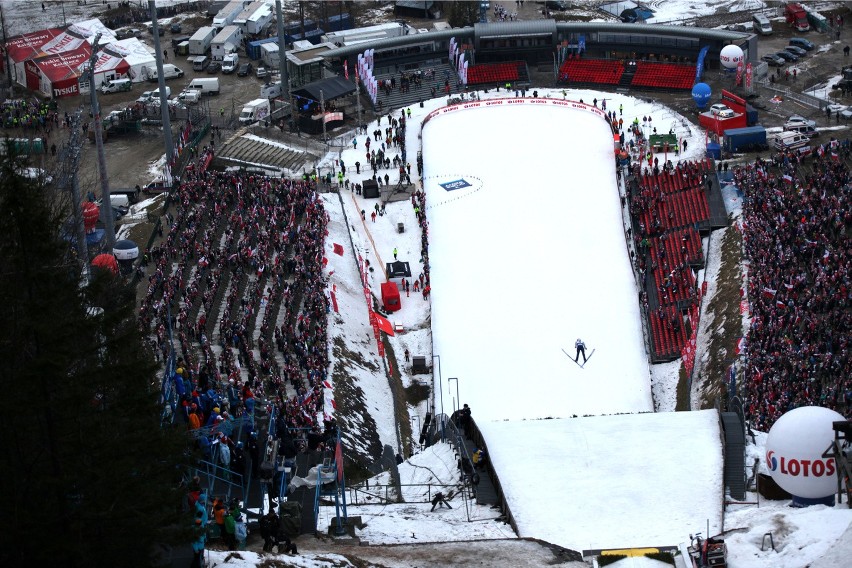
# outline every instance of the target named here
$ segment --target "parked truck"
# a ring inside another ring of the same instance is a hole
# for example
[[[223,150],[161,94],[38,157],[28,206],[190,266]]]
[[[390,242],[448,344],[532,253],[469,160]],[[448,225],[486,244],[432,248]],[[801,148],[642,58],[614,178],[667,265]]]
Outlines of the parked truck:
[[[259,10],[269,5],[262,1],[254,1],[247,6],[241,13],[237,15],[232,24],[240,27],[243,32],[247,34],[248,20]]]
[[[275,43],[261,45],[261,59],[264,65],[269,68],[275,69],[279,69],[280,59],[279,46]]]
[[[762,126],[752,126],[743,128],[729,129],[724,131],[724,142],[723,147],[726,152],[733,153],[756,151],[767,149],[767,138],[766,129]]]
[[[232,24],[236,18],[244,9],[247,4],[247,2],[243,0],[235,0],[230,2],[226,5],[214,16],[212,25],[218,30]]]
[[[785,5],[784,10],[785,21],[790,24],[796,31],[802,32],[806,32],[810,30],[810,26],[807,13],[802,5],[796,2],[792,2]]]
[[[236,52],[242,43],[243,33],[237,26],[230,25],[223,28],[215,37],[211,43],[211,52],[213,60],[221,61],[227,54]]]
[[[239,120],[240,124],[248,125],[268,117],[270,112],[270,104],[268,99],[260,98],[251,101],[244,106],[239,116]]]
[[[215,28],[210,26],[206,26],[199,29],[189,40],[189,55],[205,55],[209,48],[216,34]]]
[[[245,33],[251,36],[254,36],[262,34],[270,23],[273,17],[272,6],[265,4],[246,19],[246,24]]]
[[[841,71],[841,80],[831,87],[835,89],[840,89],[845,92],[852,91],[852,66],[844,66]]]

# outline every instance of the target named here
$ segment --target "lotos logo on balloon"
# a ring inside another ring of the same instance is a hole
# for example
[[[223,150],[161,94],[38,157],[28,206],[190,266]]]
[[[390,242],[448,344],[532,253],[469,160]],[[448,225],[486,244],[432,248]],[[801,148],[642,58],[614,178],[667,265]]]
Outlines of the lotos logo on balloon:
[[[783,475],[811,477],[834,476],[836,472],[834,460],[829,458],[823,459],[804,459],[790,458],[782,456],[776,459],[774,451],[768,451],[766,455],[767,463],[768,468],[773,472],[778,471]]]
[[[775,471],[777,469],[778,463],[774,455],[775,451],[768,451],[766,454],[766,459],[768,467],[771,471]]]

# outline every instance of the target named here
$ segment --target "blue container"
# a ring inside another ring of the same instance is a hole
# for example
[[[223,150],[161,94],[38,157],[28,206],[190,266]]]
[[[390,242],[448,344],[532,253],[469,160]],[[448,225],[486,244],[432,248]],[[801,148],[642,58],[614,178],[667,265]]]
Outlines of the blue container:
[[[706,155],[708,158],[712,158],[716,160],[721,160],[721,148],[720,144],[713,142],[707,143],[706,151]]]

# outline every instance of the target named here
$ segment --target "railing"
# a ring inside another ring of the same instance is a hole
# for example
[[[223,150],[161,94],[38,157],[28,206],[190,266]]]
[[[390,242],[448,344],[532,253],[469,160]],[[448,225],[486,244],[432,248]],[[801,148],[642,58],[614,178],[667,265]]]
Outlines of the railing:
[[[368,484],[363,486],[349,487],[348,490],[350,503],[357,505],[382,505],[400,502],[392,494],[397,492],[397,486],[392,484],[375,484],[371,486]],[[423,488],[425,492],[423,497],[419,498],[411,498],[408,494],[400,496],[405,503],[431,503],[433,496],[434,498],[433,487],[438,491],[435,492],[443,492],[449,488],[455,488],[456,484],[401,484],[400,488]]]
[[[768,81],[763,83],[759,83],[760,87],[773,93],[782,95],[784,98],[788,98],[801,104],[817,109],[823,109],[833,102],[803,93],[794,91],[786,87],[780,87],[770,84]]]

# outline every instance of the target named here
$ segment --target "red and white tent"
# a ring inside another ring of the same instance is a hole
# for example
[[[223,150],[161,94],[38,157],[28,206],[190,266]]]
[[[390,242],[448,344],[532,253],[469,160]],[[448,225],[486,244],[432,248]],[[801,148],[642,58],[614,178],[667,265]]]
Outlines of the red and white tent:
[[[32,90],[38,89],[38,83],[30,85],[26,81],[25,62],[38,57],[42,55],[41,48],[55,37],[63,33],[62,28],[51,28],[41,31],[24,34],[10,38],[6,43],[6,47],[10,61],[13,79],[18,83]]]
[[[68,57],[76,57],[81,49],[90,49],[96,33],[101,33],[100,46],[116,41],[115,34],[96,18],[72,24],[66,28],[54,28],[10,38],[6,45],[14,69],[13,74],[16,81],[32,90],[44,90],[41,80],[40,65],[36,64],[35,59],[40,61],[46,57],[64,55]]]
[[[130,66],[122,57],[111,52],[106,49],[98,52],[98,58],[95,64],[95,83],[94,88],[98,89],[105,80],[111,80],[124,77],[129,74]],[[78,67],[78,71],[80,78],[80,93],[84,94],[89,92],[89,81],[88,76],[89,62],[88,60]]]
[[[136,38],[129,38],[113,42],[104,48],[104,51],[122,58],[127,64],[129,68],[127,75],[132,81],[137,82],[144,80],[144,68],[154,68],[156,62],[152,51]]]
[[[79,79],[80,75],[79,68],[87,62],[91,54],[91,47],[85,43],[72,51],[28,61],[26,62],[27,83],[38,80],[38,89],[50,97],[57,98],[79,94]]]

